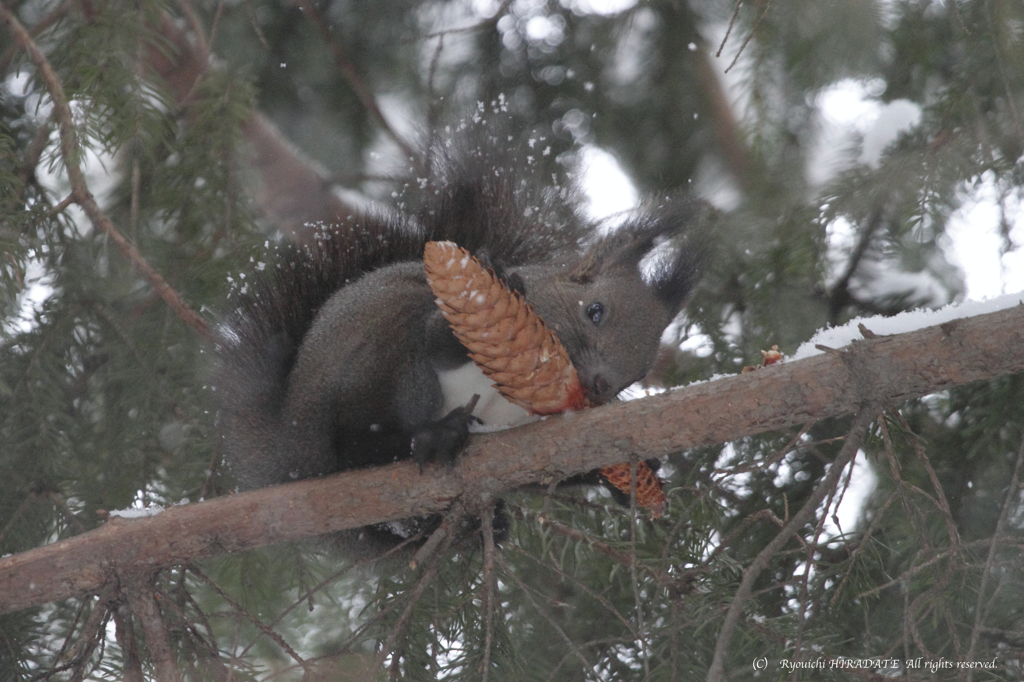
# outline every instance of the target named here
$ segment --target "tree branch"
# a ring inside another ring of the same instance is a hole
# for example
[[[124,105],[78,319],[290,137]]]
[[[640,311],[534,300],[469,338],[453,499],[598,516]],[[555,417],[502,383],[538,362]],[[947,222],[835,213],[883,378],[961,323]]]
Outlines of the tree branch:
[[[245,161],[258,177],[258,186],[253,193],[256,208],[274,221],[279,229],[292,241],[298,244],[309,244],[315,231],[306,224],[337,222],[356,212],[354,207],[345,202],[330,190],[326,173],[285,139],[271,121],[254,109],[243,124],[241,131],[251,153]],[[172,55],[151,46],[147,56],[147,67],[168,86],[178,104],[187,105],[196,85],[209,67],[210,56],[201,37],[195,39],[170,16],[165,14],[161,18],[159,32],[173,46]]]
[[[1024,370],[1024,306],[1017,307],[903,334],[860,340],[843,350],[646,398],[549,419],[512,430],[475,437],[451,473],[438,466],[420,474],[414,461],[345,473],[173,508],[146,520],[113,519],[103,527],[66,540],[0,560],[0,614],[95,591],[113,577],[145,567],[154,570],[201,557],[299,539],[438,511],[460,499],[470,508],[506,489],[532,484],[542,484],[630,459],[632,454],[650,457],[857,412],[861,405],[892,404],[955,386]]]
[[[184,322],[192,327],[205,339],[212,339],[212,335],[205,320],[187,305],[177,292],[145,259],[135,246],[128,241],[99,206],[89,189],[80,165],[80,151],[72,112],[58,76],[43,53],[26,30],[7,6],[0,1],[0,23],[6,27],[20,48],[24,50],[35,67],[52,100],[59,131],[61,154],[75,201],[84,211],[93,225],[112,240],[125,257]]]
[[[156,682],[181,682],[181,675],[174,658],[167,627],[157,602],[150,577],[135,575],[128,582],[128,586],[125,592],[131,612],[139,621],[145,636],[146,645],[154,665]]]

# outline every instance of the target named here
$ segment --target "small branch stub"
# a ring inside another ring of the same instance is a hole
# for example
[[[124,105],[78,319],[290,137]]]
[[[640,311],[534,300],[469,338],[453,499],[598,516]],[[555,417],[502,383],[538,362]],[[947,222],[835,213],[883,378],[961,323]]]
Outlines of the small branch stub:
[[[775,364],[780,363],[784,360],[784,356],[778,349],[778,345],[773,345],[769,351],[761,350],[761,353],[763,357],[761,365],[753,366],[744,366],[741,371],[743,373],[753,371]]]
[[[437,303],[456,336],[467,349],[471,358],[507,399],[534,414],[547,415],[585,408],[590,404],[564,346],[520,294],[508,288],[492,270],[486,268],[466,250],[451,242],[430,242],[425,245],[424,262],[428,283],[436,297]],[[637,465],[636,500],[656,517],[662,516],[666,501],[660,482],[647,463],[641,462]],[[600,469],[601,474],[616,488],[629,495],[631,485],[631,468],[628,462]]]

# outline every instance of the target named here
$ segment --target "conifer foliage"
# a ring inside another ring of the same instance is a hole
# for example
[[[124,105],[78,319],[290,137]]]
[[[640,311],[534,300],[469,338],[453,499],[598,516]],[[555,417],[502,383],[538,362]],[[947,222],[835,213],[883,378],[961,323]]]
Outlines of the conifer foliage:
[[[918,398],[896,403],[902,377],[863,368],[864,353],[838,353],[870,401],[837,417],[800,419],[809,404],[775,392],[793,418],[779,430],[743,429],[744,411],[772,401],[773,367],[749,372],[749,405],[699,419],[737,423],[735,433],[662,458],[668,511],[657,520],[621,491],[616,502],[593,474],[577,471],[576,486],[509,489],[502,494],[506,530],[483,504],[478,539],[435,533],[413,560],[369,562],[301,542],[123,568],[132,546],[114,550],[107,574],[83,576],[70,555],[54,561],[71,596],[52,602],[2,592],[18,558],[97,528],[147,522],[112,518],[111,510],[149,510],[232,494],[230,473],[221,470],[210,376],[213,332],[250,275],[273,258],[274,242],[310,243],[313,224],[344,220],[363,202],[398,202],[420,168],[410,159],[422,133],[496,104],[551,151],[536,156],[556,178],[612,153],[642,196],[697,191],[721,208],[714,261],[648,383],[668,387],[741,371],[774,345],[788,355],[822,326],[956,301],[967,292],[949,237],[959,224],[976,243],[990,238],[1003,266],[1015,264],[1024,225],[1024,6],[1017,0],[801,0],[608,3],[562,0],[345,2],[0,0],[0,680],[511,680],[870,679],[1021,679],[1024,675],[1024,380],[981,359],[968,371]],[[1024,359],[1023,332],[1008,331],[1004,346]],[[456,504],[443,527],[456,527],[466,509]]]

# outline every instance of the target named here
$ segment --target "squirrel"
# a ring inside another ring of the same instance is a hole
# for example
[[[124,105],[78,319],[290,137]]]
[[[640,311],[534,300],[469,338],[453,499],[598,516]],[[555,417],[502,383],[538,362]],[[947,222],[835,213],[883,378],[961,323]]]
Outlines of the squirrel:
[[[426,241],[451,240],[485,261],[511,287],[519,291],[564,344],[590,403],[603,404],[645,375],[653,364],[662,333],[678,314],[698,279],[706,256],[711,209],[701,200],[681,195],[651,205],[606,234],[582,216],[576,189],[540,181],[535,157],[520,155],[503,127],[484,122],[466,122],[452,135],[427,147],[428,179],[411,183],[421,190],[416,200],[399,208],[370,211],[336,225],[321,226],[311,247],[284,246],[278,263],[263,267],[237,294],[237,308],[221,327],[216,384],[224,456],[241,489],[251,489],[406,459],[450,464],[464,446],[474,421],[489,427],[513,425],[528,419],[526,412],[504,400],[471,360],[444,320],[426,281],[422,257]],[[360,545],[364,553],[378,553],[439,524],[439,515],[343,532],[342,545]]]

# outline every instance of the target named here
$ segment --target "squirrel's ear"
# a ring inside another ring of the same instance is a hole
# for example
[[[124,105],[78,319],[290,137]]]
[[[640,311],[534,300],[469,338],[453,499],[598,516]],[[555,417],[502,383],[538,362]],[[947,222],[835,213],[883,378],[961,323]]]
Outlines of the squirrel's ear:
[[[635,273],[643,278],[667,307],[678,310],[689,292],[698,280],[709,250],[710,228],[715,212],[709,204],[693,197],[682,195],[666,199],[657,204],[648,203],[617,229],[590,245],[580,260],[565,276],[574,283],[587,284],[614,269]],[[645,263],[641,273],[641,263],[653,254],[650,264]]]
[[[637,229],[639,220],[634,219],[590,245],[579,261],[566,275],[569,281],[579,284],[589,284],[614,269],[639,274],[640,261],[653,249],[656,238],[660,236],[660,232],[644,229]]]
[[[669,310],[678,312],[700,279],[710,259],[713,248],[712,229],[718,213],[710,204],[698,199],[687,197],[666,201],[646,217],[652,224],[652,229],[668,237],[664,252],[659,248],[654,258],[645,264],[645,278],[652,287],[656,295]]]

